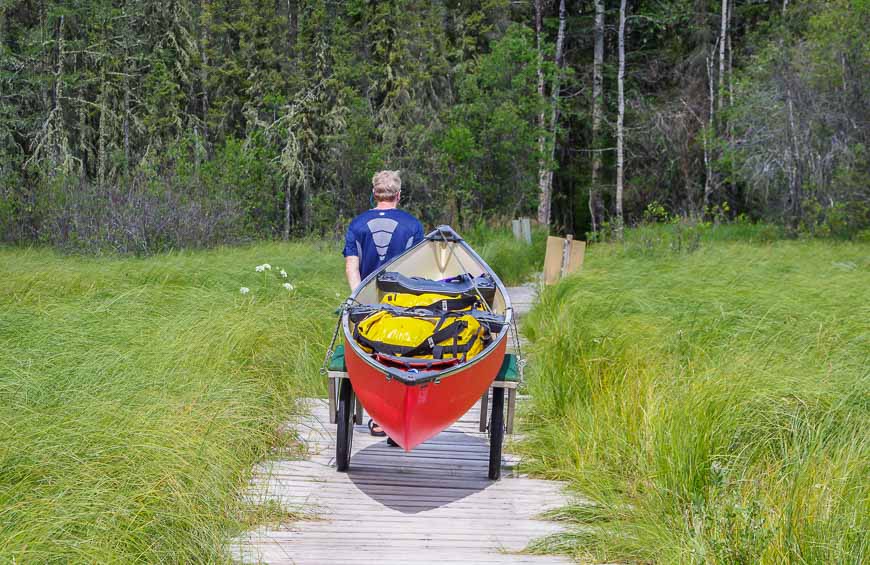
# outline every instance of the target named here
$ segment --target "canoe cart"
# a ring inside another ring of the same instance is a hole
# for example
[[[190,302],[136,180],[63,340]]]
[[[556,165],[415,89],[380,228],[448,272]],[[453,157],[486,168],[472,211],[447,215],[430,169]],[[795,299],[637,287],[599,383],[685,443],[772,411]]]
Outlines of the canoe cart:
[[[363,424],[363,409],[406,452],[448,428],[480,400],[480,431],[490,433],[489,479],[500,479],[502,446],[505,433],[513,433],[517,386],[521,382],[523,364],[509,295],[495,273],[452,228],[442,225],[419,242],[366,277],[339,309],[340,318],[325,358],[323,372],[328,379],[330,420],[337,425],[336,454],[337,471],[346,472],[350,465],[354,424]],[[434,327],[433,333],[407,345],[372,340],[371,335],[393,336],[409,327],[425,326],[426,320]],[[395,331],[365,334],[378,322],[395,318],[400,318]],[[411,296],[413,307],[399,308],[394,304]],[[513,353],[506,352],[510,334],[514,339]],[[419,305],[435,296],[439,298],[434,303]],[[460,344],[459,336],[472,336]],[[341,332],[344,342],[335,345]]]

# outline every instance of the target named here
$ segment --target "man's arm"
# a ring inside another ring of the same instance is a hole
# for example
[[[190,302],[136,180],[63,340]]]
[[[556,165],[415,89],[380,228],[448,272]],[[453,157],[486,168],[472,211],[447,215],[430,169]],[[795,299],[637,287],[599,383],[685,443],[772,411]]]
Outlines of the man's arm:
[[[348,283],[352,292],[358,287],[361,281],[360,268],[360,260],[358,256],[354,255],[346,256],[346,266],[345,270]]]

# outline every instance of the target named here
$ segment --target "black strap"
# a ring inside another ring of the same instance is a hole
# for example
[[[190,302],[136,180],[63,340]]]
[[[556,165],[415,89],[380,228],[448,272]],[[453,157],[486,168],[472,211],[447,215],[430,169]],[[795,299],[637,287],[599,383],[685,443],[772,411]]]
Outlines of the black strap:
[[[478,303],[478,298],[471,296],[461,296],[460,298],[444,299],[438,300],[426,306],[422,306],[423,308],[446,311],[461,310],[465,308],[472,307]]]
[[[443,312],[439,310],[420,307],[408,308],[403,308],[387,304],[380,304],[376,305],[367,305],[355,306],[347,309],[351,321],[357,324],[377,312],[385,311],[396,317],[437,318],[444,316],[453,317],[472,316],[483,326],[493,333],[499,333],[504,325],[504,316],[474,308],[470,310]]]

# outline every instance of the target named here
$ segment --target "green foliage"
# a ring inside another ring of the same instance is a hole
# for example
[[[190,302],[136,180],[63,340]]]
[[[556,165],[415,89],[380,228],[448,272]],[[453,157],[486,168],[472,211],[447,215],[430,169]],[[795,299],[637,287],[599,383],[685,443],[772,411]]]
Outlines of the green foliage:
[[[731,129],[721,135],[725,149],[719,162],[721,170],[728,171],[732,183],[745,186],[749,202],[766,217],[788,224],[792,233],[813,236],[848,238],[865,228],[870,220],[866,203],[870,197],[869,181],[870,161],[866,148],[870,140],[870,129],[856,125],[866,121],[870,111],[865,94],[870,87],[870,29],[867,25],[870,12],[866,2],[837,0],[830,2],[810,2],[788,13],[772,33],[758,35],[754,56],[736,83],[733,107],[726,113]]]
[[[191,253],[175,253],[144,259],[74,259],[35,249],[0,251],[0,415],[0,562],[222,562],[227,540],[260,520],[287,519],[288,514],[270,506],[256,511],[243,498],[254,463],[278,449],[291,448],[296,440],[280,432],[296,396],[326,394],[318,369],[335,321],[333,310],[346,291],[339,262],[328,257],[333,250],[317,244],[272,245]],[[278,268],[284,268],[295,290],[284,290]],[[264,276],[253,267],[266,261],[273,269]]]
[[[870,440],[865,423],[870,415],[866,341],[868,252],[867,245],[780,241],[761,245],[744,241],[740,232],[759,228],[741,225],[737,229],[716,225],[693,253],[636,254],[617,245],[596,245],[588,252],[583,272],[546,291],[523,327],[534,343],[529,388],[533,404],[526,413],[528,469],[544,476],[568,481],[580,496],[578,505],[559,514],[577,527],[572,534],[541,544],[541,550],[562,549],[584,560],[671,563],[861,563],[870,558],[868,513]],[[628,229],[628,242],[643,236]]]
[[[409,2],[405,0],[336,3],[319,0],[286,3],[214,0],[209,2],[143,3],[114,7],[102,2],[48,2],[44,8],[0,9],[0,79],[4,94],[1,98],[0,178],[11,202],[0,210],[3,239],[18,241],[49,241],[76,248],[152,251],[192,242],[178,233],[176,220],[165,221],[149,239],[160,245],[99,241],[110,230],[141,232],[131,213],[118,213],[116,195],[138,194],[143,183],[149,195],[189,206],[197,224],[215,212],[217,198],[229,203],[219,215],[228,223],[213,233],[196,233],[194,244],[232,241],[241,236],[266,237],[340,232],[339,224],[367,207],[371,175],[380,168],[401,169],[405,182],[402,202],[428,222],[470,223],[493,209],[509,215],[534,208],[533,178],[537,169],[532,107],[540,104],[534,85],[535,51],[529,29],[509,28],[510,8],[505,0],[490,0],[476,5]],[[81,228],[78,219],[86,208],[99,225]],[[461,94],[462,83],[477,82],[477,94]],[[502,199],[505,189],[518,196]]]
[[[547,231],[536,227],[532,232],[532,243],[528,244],[515,240],[511,230],[500,228],[493,228],[483,223],[478,223],[473,229],[465,231],[462,235],[469,243],[494,270],[505,285],[519,285],[530,281],[534,275],[541,273],[546,246]]]
[[[168,246],[339,232],[344,221],[368,207],[371,174],[384,167],[403,171],[403,205],[429,225],[448,222],[464,228],[491,217],[531,216],[538,206],[540,173],[553,170],[553,217],[559,231],[587,231],[592,149],[601,157],[596,189],[604,209],[596,208],[596,226],[612,222],[614,172],[615,54],[613,6],[605,15],[603,84],[604,118],[596,139],[592,139],[590,76],[594,34],[586,6],[569,1],[564,75],[559,92],[553,93],[557,3],[545,3],[539,54],[533,4],[490,0],[475,2],[226,0],[122,3],[48,0],[41,3],[3,2],[0,12],[0,239],[17,242],[50,242],[74,248],[150,251]],[[627,25],[626,222],[642,222],[649,203],[656,202],[669,217],[707,215],[710,202],[730,205],[719,221],[744,213],[753,219],[789,225],[791,232],[847,238],[867,228],[869,99],[870,59],[866,1],[818,0],[773,9],[762,3],[733,2],[726,63],[718,60],[720,4],[643,1],[633,4]],[[141,232],[127,195],[138,195],[144,182],[167,210],[181,203],[199,226],[212,214],[220,215],[220,229],[183,235],[177,219],[152,222],[147,244],[118,242],[109,232]],[[85,212],[99,219],[97,228],[82,220]],[[554,158],[539,149],[555,140]],[[548,122],[555,108],[560,116],[553,131]]]

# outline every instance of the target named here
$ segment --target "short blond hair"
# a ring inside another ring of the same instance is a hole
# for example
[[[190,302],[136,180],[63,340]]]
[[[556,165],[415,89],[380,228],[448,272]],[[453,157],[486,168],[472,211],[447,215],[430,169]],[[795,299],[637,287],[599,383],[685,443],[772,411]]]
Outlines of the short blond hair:
[[[395,201],[397,196],[401,190],[401,179],[399,175],[399,171],[383,170],[376,173],[372,178],[373,192],[375,200],[379,201],[386,201],[390,202]]]

